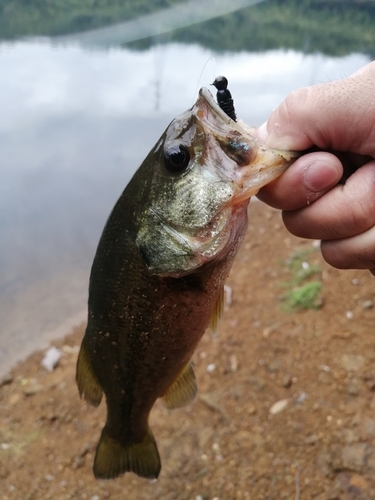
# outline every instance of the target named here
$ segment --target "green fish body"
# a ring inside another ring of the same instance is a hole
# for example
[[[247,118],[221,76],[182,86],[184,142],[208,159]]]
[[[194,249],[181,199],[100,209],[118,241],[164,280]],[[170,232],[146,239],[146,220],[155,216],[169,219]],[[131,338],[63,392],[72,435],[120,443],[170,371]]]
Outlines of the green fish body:
[[[155,439],[148,425],[149,414],[157,398],[162,398],[168,408],[180,408],[194,400],[197,390],[191,359],[199,341],[208,327],[215,329],[221,312],[224,284],[247,227],[247,207],[251,196],[282,173],[297,157],[294,153],[265,149],[252,137],[250,129],[231,120],[218,106],[207,89],[201,89],[197,102],[190,110],[173,120],[127,186],[111,213],[101,237],[91,271],[89,290],[88,322],[78,359],[76,378],[80,394],[93,406],[99,405],[104,391],[107,405],[107,419],[100,438],[94,462],[94,473],[97,478],[114,478],[129,470],[145,478],[158,478],[161,462]]]

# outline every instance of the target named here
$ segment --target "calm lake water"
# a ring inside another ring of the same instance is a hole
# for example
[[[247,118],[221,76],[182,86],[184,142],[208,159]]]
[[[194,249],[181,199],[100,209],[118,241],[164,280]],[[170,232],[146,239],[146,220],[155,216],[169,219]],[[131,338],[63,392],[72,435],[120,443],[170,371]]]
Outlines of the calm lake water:
[[[97,243],[109,212],[132,175],[173,117],[193,106],[199,86],[209,86],[215,75],[223,74],[228,77],[238,116],[250,124],[259,125],[290,91],[296,88],[346,76],[370,61],[365,55],[357,54],[336,58],[282,50],[252,53],[243,52],[217,55],[196,45],[171,44],[159,45],[142,52],[118,48],[103,50],[84,49],[77,45],[57,45],[46,38],[0,44],[0,147],[1,169],[0,200],[0,339],[0,376],[32,351],[48,345],[50,340],[69,332],[70,328],[85,319],[89,273]]]

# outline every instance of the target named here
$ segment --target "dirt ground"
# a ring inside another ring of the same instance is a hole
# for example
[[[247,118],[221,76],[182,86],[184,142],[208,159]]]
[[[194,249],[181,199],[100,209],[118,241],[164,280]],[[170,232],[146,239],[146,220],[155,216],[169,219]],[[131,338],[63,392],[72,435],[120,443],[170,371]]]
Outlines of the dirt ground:
[[[163,467],[158,482],[149,482],[130,473],[111,481],[96,481],[91,473],[94,452],[105,417],[105,403],[95,410],[79,398],[74,378],[76,358],[84,327],[80,327],[61,341],[52,343],[64,352],[54,372],[47,372],[40,364],[43,353],[37,352],[13,370],[0,386],[0,500],[80,499],[95,500],[115,499],[138,500],[280,500],[368,500],[375,499],[375,281],[368,271],[337,271],[323,262],[316,243],[295,238],[285,231],[278,212],[259,203],[251,203],[249,231],[228,281],[232,291],[232,303],[227,303],[219,334],[214,338],[206,333],[194,357],[200,396],[189,408],[170,412],[157,402],[151,417],[151,425],[159,446]],[[289,311],[283,300],[297,282],[307,283],[312,279],[321,283],[321,293],[314,305],[321,308]]]

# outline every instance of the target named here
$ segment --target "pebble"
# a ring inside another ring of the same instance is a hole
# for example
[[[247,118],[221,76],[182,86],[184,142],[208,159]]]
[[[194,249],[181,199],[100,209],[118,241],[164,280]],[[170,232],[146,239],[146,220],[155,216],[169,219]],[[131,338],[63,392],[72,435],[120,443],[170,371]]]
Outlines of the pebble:
[[[292,386],[293,380],[291,376],[292,375],[285,375],[282,380],[282,383],[283,387],[288,388],[290,388]]]
[[[13,375],[9,374],[6,374],[0,381],[0,387],[6,385],[8,385],[12,383],[14,379]]]
[[[230,358],[230,369],[232,373],[233,373],[237,372],[238,368],[238,360],[236,356],[237,355],[231,355]]]
[[[353,471],[360,472],[364,465],[366,461],[367,447],[367,443],[355,443],[355,444],[344,446],[342,453],[342,464],[343,468],[346,468]]]
[[[306,444],[315,445],[315,444],[320,438],[320,436],[316,434],[311,434],[305,438],[305,442]]]
[[[348,382],[346,389],[347,393],[351,395],[356,396],[359,394],[360,390],[360,381],[356,378],[354,378]]]
[[[233,300],[233,294],[232,289],[230,286],[226,285],[224,285],[224,288],[226,300],[226,304],[229,308],[232,304]]]
[[[357,371],[361,369],[364,365],[365,363],[365,359],[364,357],[360,355],[350,354],[346,354],[341,357],[341,364],[343,368],[347,371]]]
[[[32,396],[43,390],[43,385],[42,385],[38,383],[33,383],[29,385],[28,385],[23,388],[23,392],[25,396]]]
[[[45,368],[47,371],[52,372],[57,365],[60,360],[62,356],[62,351],[53,346],[46,351],[44,356],[41,362],[41,366]]]
[[[213,372],[216,368],[216,365],[213,363],[212,363],[208,365],[206,369],[208,373],[209,373]]]
[[[329,366],[327,365],[321,365],[320,364],[319,369],[327,373],[329,373],[331,371]]]
[[[374,302],[371,300],[367,300],[362,303],[362,308],[365,309],[372,309],[374,305]]]
[[[269,412],[271,415],[275,415],[283,411],[287,406],[289,401],[287,400],[289,399],[282,399],[284,400],[280,400],[273,404],[270,409]]]
[[[77,455],[73,457],[72,461],[71,466],[73,470],[76,470],[84,466],[85,464],[85,459],[83,456]]]
[[[249,404],[247,407],[247,414],[250,415],[255,415],[257,413],[257,409],[256,408],[253,404]]]
[[[370,391],[375,391],[375,378],[371,378],[367,380],[366,381],[366,385]]]
[[[274,373],[278,371],[280,367],[281,363],[280,359],[278,357],[270,362],[268,366],[268,370],[270,373]]]
[[[216,452],[220,452],[220,447],[219,443],[215,443],[217,442],[213,443],[212,448],[212,450]]]
[[[305,401],[308,397],[308,394],[305,392],[303,391],[299,393],[295,400],[296,403],[301,403]]]
[[[92,495],[94,496],[90,497],[90,500],[100,500],[100,499],[99,495]]]

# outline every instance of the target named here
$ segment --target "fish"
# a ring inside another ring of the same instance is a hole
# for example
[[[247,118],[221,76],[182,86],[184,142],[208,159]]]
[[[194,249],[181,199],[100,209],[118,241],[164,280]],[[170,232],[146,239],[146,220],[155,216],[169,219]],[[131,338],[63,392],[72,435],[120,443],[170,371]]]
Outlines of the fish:
[[[171,122],[134,175],[115,205],[107,221],[100,239],[90,273],[87,325],[77,360],[76,379],[80,396],[93,406],[98,406],[105,394],[108,415],[97,446],[92,472],[96,478],[111,479],[130,471],[143,478],[156,479],[161,471],[161,460],[156,441],[149,424],[149,413],[159,397],[168,409],[180,408],[192,402],[197,395],[197,384],[191,358],[206,329],[216,330],[223,308],[224,284],[247,228],[247,209],[250,198],[262,187],[282,174],[297,157],[297,153],[266,148],[254,137],[253,128],[231,119],[219,106],[208,89],[203,86],[194,105]]]

